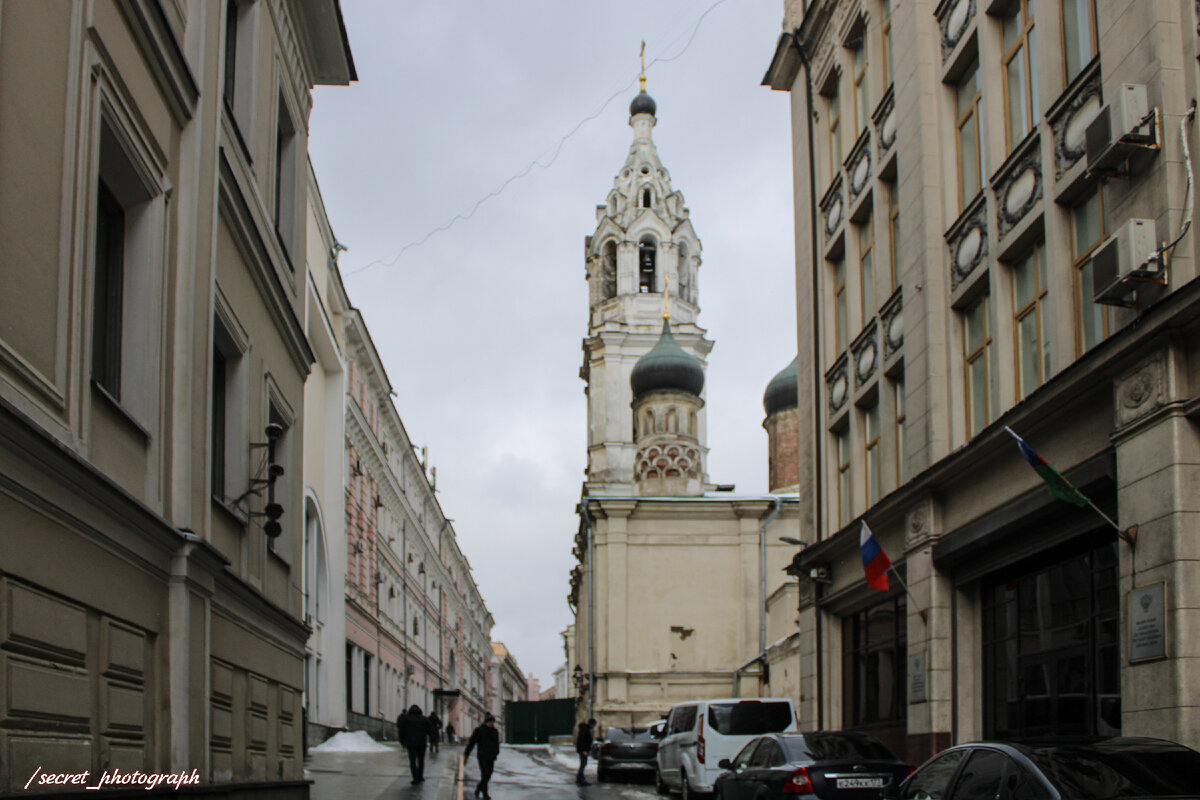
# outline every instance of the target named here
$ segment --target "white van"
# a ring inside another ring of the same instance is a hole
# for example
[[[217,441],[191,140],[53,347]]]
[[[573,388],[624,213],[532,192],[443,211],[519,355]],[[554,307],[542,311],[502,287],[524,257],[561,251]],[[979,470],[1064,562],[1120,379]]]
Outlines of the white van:
[[[792,701],[786,698],[732,698],[688,702],[675,705],[668,715],[665,735],[658,747],[656,784],[659,794],[666,794],[671,790],[678,790],[685,800],[697,793],[711,793],[717,777],[724,771],[717,765],[721,759],[734,757],[752,738],[766,733],[793,732],[797,730],[796,716]]]

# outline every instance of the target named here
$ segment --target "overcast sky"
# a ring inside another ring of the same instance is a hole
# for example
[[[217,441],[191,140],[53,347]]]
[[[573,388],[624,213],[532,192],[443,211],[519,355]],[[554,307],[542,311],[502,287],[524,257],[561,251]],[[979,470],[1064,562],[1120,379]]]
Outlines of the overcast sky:
[[[767,383],[796,354],[794,264],[788,96],[760,86],[781,29],[783,0],[607,0],[440,0],[433,2],[341,0],[359,81],[347,87],[317,87],[309,148],[333,230],[348,250],[339,259],[351,302],[361,309],[397,394],[396,406],[414,443],[429,447],[441,500],[496,623],[493,634],[546,689],[564,657],[559,633],[572,621],[566,598],[586,451],[586,408],[579,370],[588,317],[583,238],[595,230],[595,207],[604,201],[632,141],[627,108],[635,94],[640,40],[646,40],[648,91],[659,104],[654,139],[676,190],[682,191],[702,246],[699,323],[715,343],[706,374],[710,478],[747,494],[767,491],[767,457],[761,398]],[[473,216],[403,251],[530,167],[550,160],[479,205]]]

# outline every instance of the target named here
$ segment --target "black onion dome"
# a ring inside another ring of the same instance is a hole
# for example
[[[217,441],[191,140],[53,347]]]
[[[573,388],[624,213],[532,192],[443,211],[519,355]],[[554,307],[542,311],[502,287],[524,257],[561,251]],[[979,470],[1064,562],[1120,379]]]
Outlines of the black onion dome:
[[[662,334],[654,347],[638,360],[631,373],[630,382],[635,398],[651,391],[669,389],[684,391],[699,395],[703,389],[705,377],[703,369],[699,361],[681,348],[671,333],[668,321],[664,320]]]
[[[798,356],[770,381],[763,396],[763,405],[767,416],[789,408],[794,408],[798,406]]]
[[[646,93],[644,89],[632,100],[630,107],[630,116],[645,113],[652,115],[656,115],[656,103],[652,97]]]

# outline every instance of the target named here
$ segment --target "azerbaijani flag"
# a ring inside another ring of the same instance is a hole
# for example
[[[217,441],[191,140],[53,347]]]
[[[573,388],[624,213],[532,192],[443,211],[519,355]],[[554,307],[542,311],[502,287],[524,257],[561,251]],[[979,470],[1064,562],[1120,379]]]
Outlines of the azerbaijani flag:
[[[1045,482],[1051,494],[1055,497],[1080,507],[1090,505],[1090,500],[1086,497],[1009,427],[1005,426],[1006,430],[1016,439],[1022,455]]]
[[[891,569],[891,562],[864,521],[861,524],[860,542],[863,565],[867,583],[873,589],[887,591],[889,587],[887,572]]]

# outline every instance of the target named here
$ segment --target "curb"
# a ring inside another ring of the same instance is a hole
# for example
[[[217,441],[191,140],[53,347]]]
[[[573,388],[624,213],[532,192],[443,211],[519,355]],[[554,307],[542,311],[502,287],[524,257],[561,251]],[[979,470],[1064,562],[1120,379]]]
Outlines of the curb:
[[[438,789],[435,800],[455,800],[462,795],[458,790],[461,782],[463,758],[460,750],[454,753],[454,758],[448,759],[442,770],[439,780]]]

